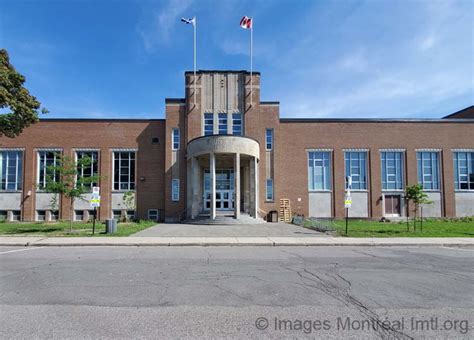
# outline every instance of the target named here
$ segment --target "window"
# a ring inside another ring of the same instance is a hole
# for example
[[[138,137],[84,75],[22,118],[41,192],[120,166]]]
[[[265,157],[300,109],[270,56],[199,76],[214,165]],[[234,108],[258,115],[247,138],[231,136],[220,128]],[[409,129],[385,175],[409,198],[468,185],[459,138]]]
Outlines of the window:
[[[89,158],[90,162],[87,166],[84,164],[80,166],[78,164],[78,178],[85,178],[83,179],[89,178],[93,176],[97,176],[98,172],[98,151],[77,151],[76,156],[77,162],[87,157]],[[97,183],[87,182],[81,185],[92,188],[93,186],[97,186]]]
[[[266,129],[266,150],[272,150],[273,148],[273,129]]]
[[[172,201],[179,201],[179,189],[180,184],[179,179],[173,179],[172,182]]]
[[[330,175],[330,151],[311,151],[308,154],[309,163],[308,161],[308,186],[309,190],[331,190]]]
[[[6,210],[0,210],[0,222],[8,220],[7,219],[7,217],[8,215]]]
[[[213,126],[214,128],[213,113],[205,113],[204,116],[204,135],[206,136],[215,134],[214,133],[213,128]]]
[[[127,219],[130,220],[136,219],[135,218],[135,211],[133,210],[127,210],[126,215],[127,215]]]
[[[159,218],[159,211],[156,209],[149,209],[148,212],[148,219],[150,220],[157,221]]]
[[[151,143],[154,145],[159,145],[160,143],[159,144],[159,139],[158,137],[154,137],[151,139]]]
[[[114,219],[119,221],[120,219],[121,221],[122,215],[122,211],[120,210],[113,210],[113,217]]]
[[[266,200],[268,201],[272,201],[274,200],[273,185],[273,179],[267,179],[266,182]]]
[[[418,183],[422,185],[425,190],[440,190],[439,175],[439,152],[423,152],[417,152],[418,174]]]
[[[232,134],[235,135],[242,135],[242,117],[241,113],[233,113],[232,116]]]
[[[135,190],[135,151],[117,151],[113,153],[114,159],[114,185],[113,189],[123,191]]]
[[[11,220],[14,221],[20,221],[21,219],[21,211],[17,210],[13,210],[12,212],[11,210]]]
[[[36,221],[45,221],[46,219],[46,211],[44,210],[37,210],[36,219]]]
[[[474,152],[454,152],[454,170],[455,190],[474,190]]]
[[[22,157],[23,153],[20,151],[0,151],[0,191],[16,191],[22,189]]]
[[[173,128],[172,131],[172,149],[175,150],[179,150],[180,146],[180,132],[179,128]]]
[[[55,182],[59,180],[59,172],[53,169],[59,164],[59,153],[55,151],[38,151],[38,176],[37,183],[40,190],[44,188],[48,182]]]
[[[59,211],[55,210],[56,211],[50,211],[51,221],[58,221],[59,219]]]
[[[352,183],[352,190],[366,190],[367,188],[366,166],[367,158],[367,152],[365,151],[359,152],[361,151],[349,151],[345,153],[345,165],[346,185],[347,187],[347,177],[351,175]]]
[[[218,125],[219,135],[223,135],[227,134],[227,122],[228,120],[227,113],[219,113],[218,116]]]
[[[388,152],[381,152],[381,160],[382,182],[382,190],[403,190],[403,171],[404,167],[403,164],[404,152]]]
[[[76,221],[83,221],[84,215],[84,211],[82,210],[75,210],[74,219]]]

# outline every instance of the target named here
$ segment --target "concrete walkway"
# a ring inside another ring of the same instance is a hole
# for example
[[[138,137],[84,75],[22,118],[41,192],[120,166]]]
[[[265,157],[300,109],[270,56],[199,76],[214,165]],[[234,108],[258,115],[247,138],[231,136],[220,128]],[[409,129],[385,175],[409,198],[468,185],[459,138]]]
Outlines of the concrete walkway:
[[[326,234],[292,224],[282,223],[245,224],[235,225],[207,225],[181,224],[163,223],[146,229],[130,236],[133,237],[202,237],[206,238],[227,237],[313,237],[329,237]]]
[[[335,237],[54,237],[50,238],[30,237],[0,237],[0,246],[30,246],[34,247],[53,246],[470,246],[474,246],[474,238],[357,238]]]

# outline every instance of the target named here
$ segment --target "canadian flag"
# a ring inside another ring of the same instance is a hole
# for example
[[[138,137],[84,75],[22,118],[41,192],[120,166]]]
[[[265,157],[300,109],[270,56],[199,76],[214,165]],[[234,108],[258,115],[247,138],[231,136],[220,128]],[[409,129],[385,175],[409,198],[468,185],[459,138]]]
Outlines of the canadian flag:
[[[241,18],[240,25],[243,29],[251,29],[252,27],[252,18],[245,16]]]

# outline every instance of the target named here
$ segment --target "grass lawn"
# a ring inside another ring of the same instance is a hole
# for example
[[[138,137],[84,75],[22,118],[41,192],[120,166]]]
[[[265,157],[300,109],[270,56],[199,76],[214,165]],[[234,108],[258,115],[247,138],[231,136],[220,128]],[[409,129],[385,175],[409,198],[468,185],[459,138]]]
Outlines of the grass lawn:
[[[422,230],[420,230],[420,223],[417,221],[417,232],[413,231],[413,221],[410,221],[410,230],[408,233],[406,221],[401,222],[385,223],[375,221],[357,220],[349,220],[348,233],[348,237],[474,237],[474,219],[466,218],[465,219],[453,220],[432,219],[424,220]],[[332,222],[332,228],[336,229],[338,235],[345,236],[345,220],[339,220]]]
[[[16,223],[10,223],[4,222],[0,223],[0,235],[7,236],[45,236],[50,237],[63,236],[67,237],[90,236],[92,237],[92,223],[81,223],[77,222],[73,223],[73,229],[71,234],[70,229],[70,225],[68,221],[63,221],[55,223],[24,223],[20,222]],[[138,223],[119,223],[117,227],[117,232],[113,234],[105,234],[105,223],[96,222],[95,236],[127,236],[147,228],[156,224],[156,222],[150,221],[141,221]]]

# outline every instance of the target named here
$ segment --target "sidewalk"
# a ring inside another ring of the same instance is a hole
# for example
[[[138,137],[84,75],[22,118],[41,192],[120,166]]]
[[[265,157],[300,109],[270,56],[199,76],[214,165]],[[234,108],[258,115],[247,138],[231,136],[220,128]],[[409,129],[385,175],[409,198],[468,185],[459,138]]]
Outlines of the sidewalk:
[[[308,237],[138,237],[54,237],[49,238],[31,237],[0,237],[0,246],[474,246],[474,238],[357,238],[335,237],[316,237],[312,238]]]

